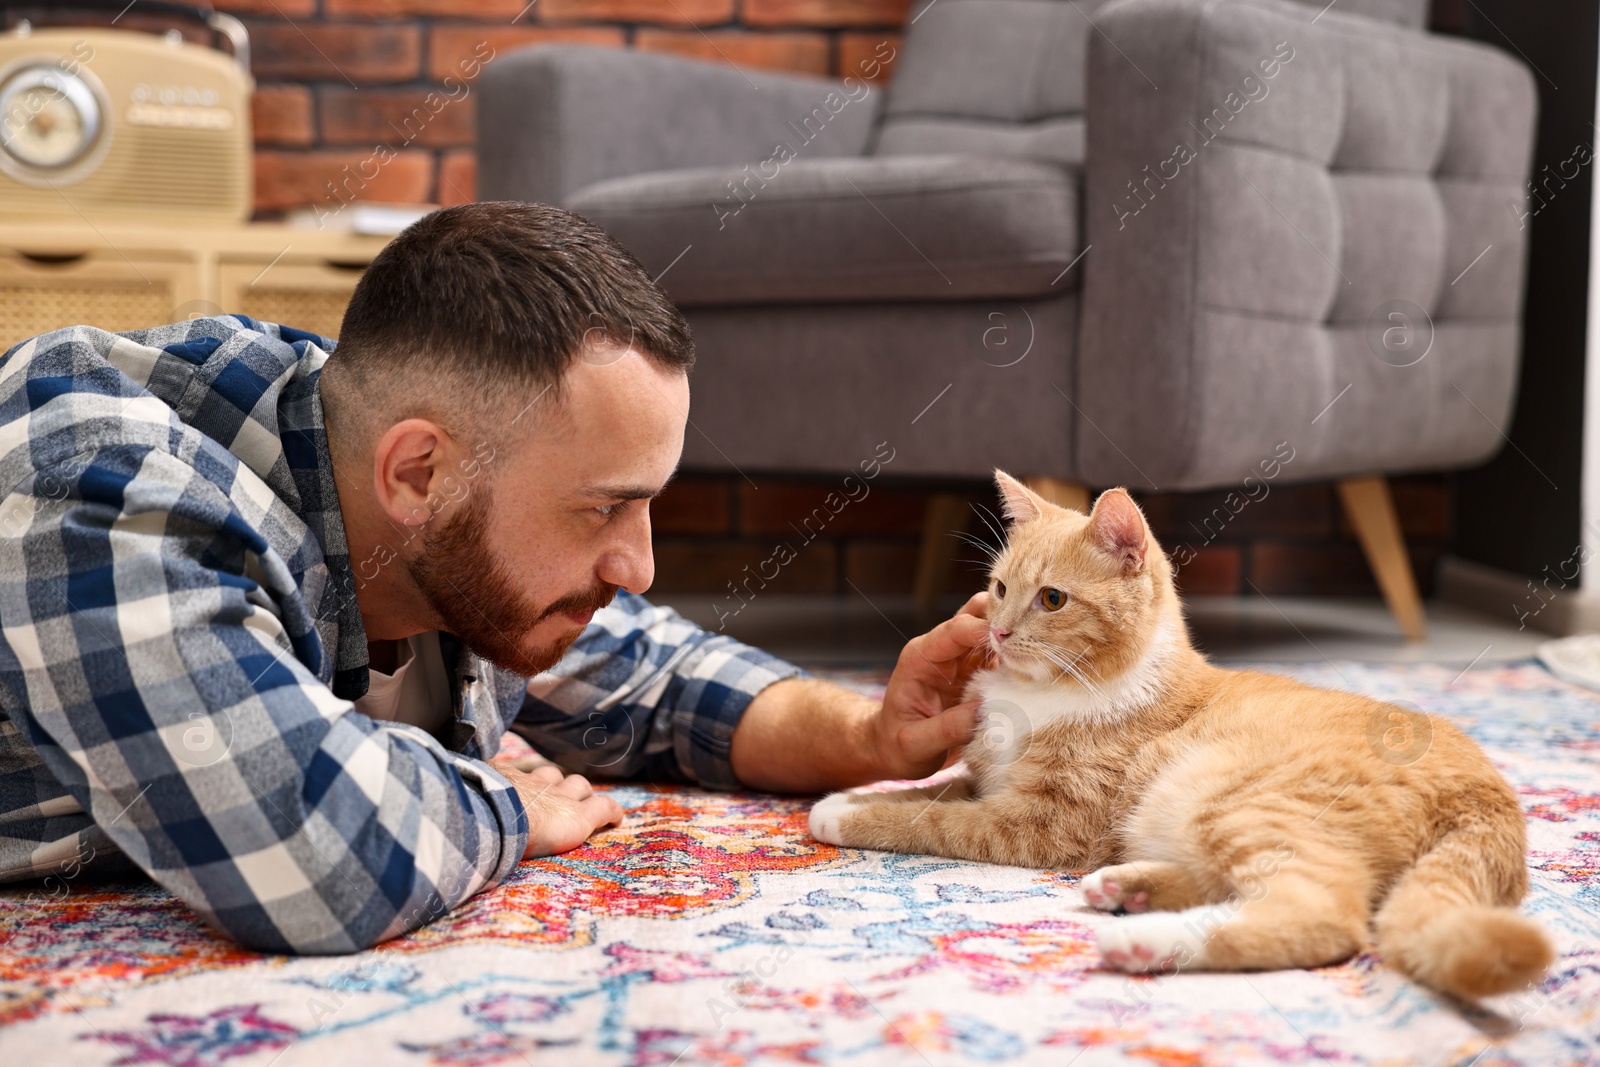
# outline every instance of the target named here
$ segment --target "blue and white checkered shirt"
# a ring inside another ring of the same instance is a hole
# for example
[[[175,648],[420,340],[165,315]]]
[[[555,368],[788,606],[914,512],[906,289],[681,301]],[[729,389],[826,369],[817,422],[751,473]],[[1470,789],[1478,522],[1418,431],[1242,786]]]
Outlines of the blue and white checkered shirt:
[[[368,690],[367,652],[317,389],[332,340],[240,316],[223,316],[119,335],[84,326],[52,332],[10,349],[0,364],[0,883],[49,876],[67,892],[79,869],[142,869],[240,944],[270,952],[333,953],[357,950],[422,925],[504,878],[521,859],[527,837],[526,812],[509,782],[488,764],[509,725],[567,769],[616,777],[643,775],[735,788],[728,752],[733,729],[756,692],[799,669],[627,594],[599,613],[556,669],[531,681],[497,669],[440,635],[454,690],[451,713],[437,730],[370,719],[351,704]]]

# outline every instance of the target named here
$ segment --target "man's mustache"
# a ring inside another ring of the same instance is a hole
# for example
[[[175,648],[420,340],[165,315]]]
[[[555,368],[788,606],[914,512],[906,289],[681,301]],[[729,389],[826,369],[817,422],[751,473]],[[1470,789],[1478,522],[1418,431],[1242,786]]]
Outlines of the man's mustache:
[[[591,589],[568,595],[552,603],[539,617],[539,621],[564,613],[580,614],[599,610],[607,605],[614,599],[618,586],[602,583]]]

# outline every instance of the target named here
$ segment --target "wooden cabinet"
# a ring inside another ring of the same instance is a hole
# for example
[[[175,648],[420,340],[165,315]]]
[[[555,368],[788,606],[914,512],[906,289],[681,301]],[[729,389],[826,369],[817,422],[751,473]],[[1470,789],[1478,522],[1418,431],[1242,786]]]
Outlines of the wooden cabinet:
[[[203,315],[235,312],[336,337],[344,308],[364,268],[388,239],[258,224],[224,227],[113,227],[0,224],[0,351],[41,332],[81,323],[121,332]]]
[[[257,319],[290,325],[337,339],[344,309],[363,270],[365,264],[337,264],[322,260],[292,259],[286,258],[269,266],[254,262],[222,262],[218,269],[218,303],[224,312],[239,312]]]
[[[140,253],[137,258],[93,252],[24,255],[11,249],[0,250],[0,352],[24,339],[66,325],[89,323],[114,331],[131,330],[183,317],[173,311],[200,286],[195,263],[189,259]]]

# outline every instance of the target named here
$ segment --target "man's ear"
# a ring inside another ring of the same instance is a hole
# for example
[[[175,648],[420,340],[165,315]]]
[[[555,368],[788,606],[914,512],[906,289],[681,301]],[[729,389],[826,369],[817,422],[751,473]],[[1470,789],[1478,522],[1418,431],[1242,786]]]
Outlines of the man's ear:
[[[1002,512],[1012,525],[1019,525],[1036,519],[1042,515],[1046,501],[1012,476],[997,468],[995,472],[995,480],[1001,496]]]
[[[426,522],[437,510],[430,506],[430,498],[437,492],[439,478],[447,472],[450,434],[437,424],[425,419],[411,418],[394,424],[380,436],[374,446],[373,461],[374,484],[379,504],[391,521],[401,525],[416,526]]]

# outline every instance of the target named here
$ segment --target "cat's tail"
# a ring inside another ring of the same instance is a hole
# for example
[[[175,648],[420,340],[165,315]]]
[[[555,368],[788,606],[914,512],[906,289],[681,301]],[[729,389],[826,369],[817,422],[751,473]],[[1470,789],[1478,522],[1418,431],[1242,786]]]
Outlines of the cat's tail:
[[[1377,946],[1385,961],[1421,983],[1458,996],[1475,998],[1524,989],[1539,981],[1556,953],[1543,929],[1505,903],[1519,901],[1527,883],[1519,811],[1514,831],[1485,822],[1460,826],[1444,835],[1395,885],[1375,918]]]

